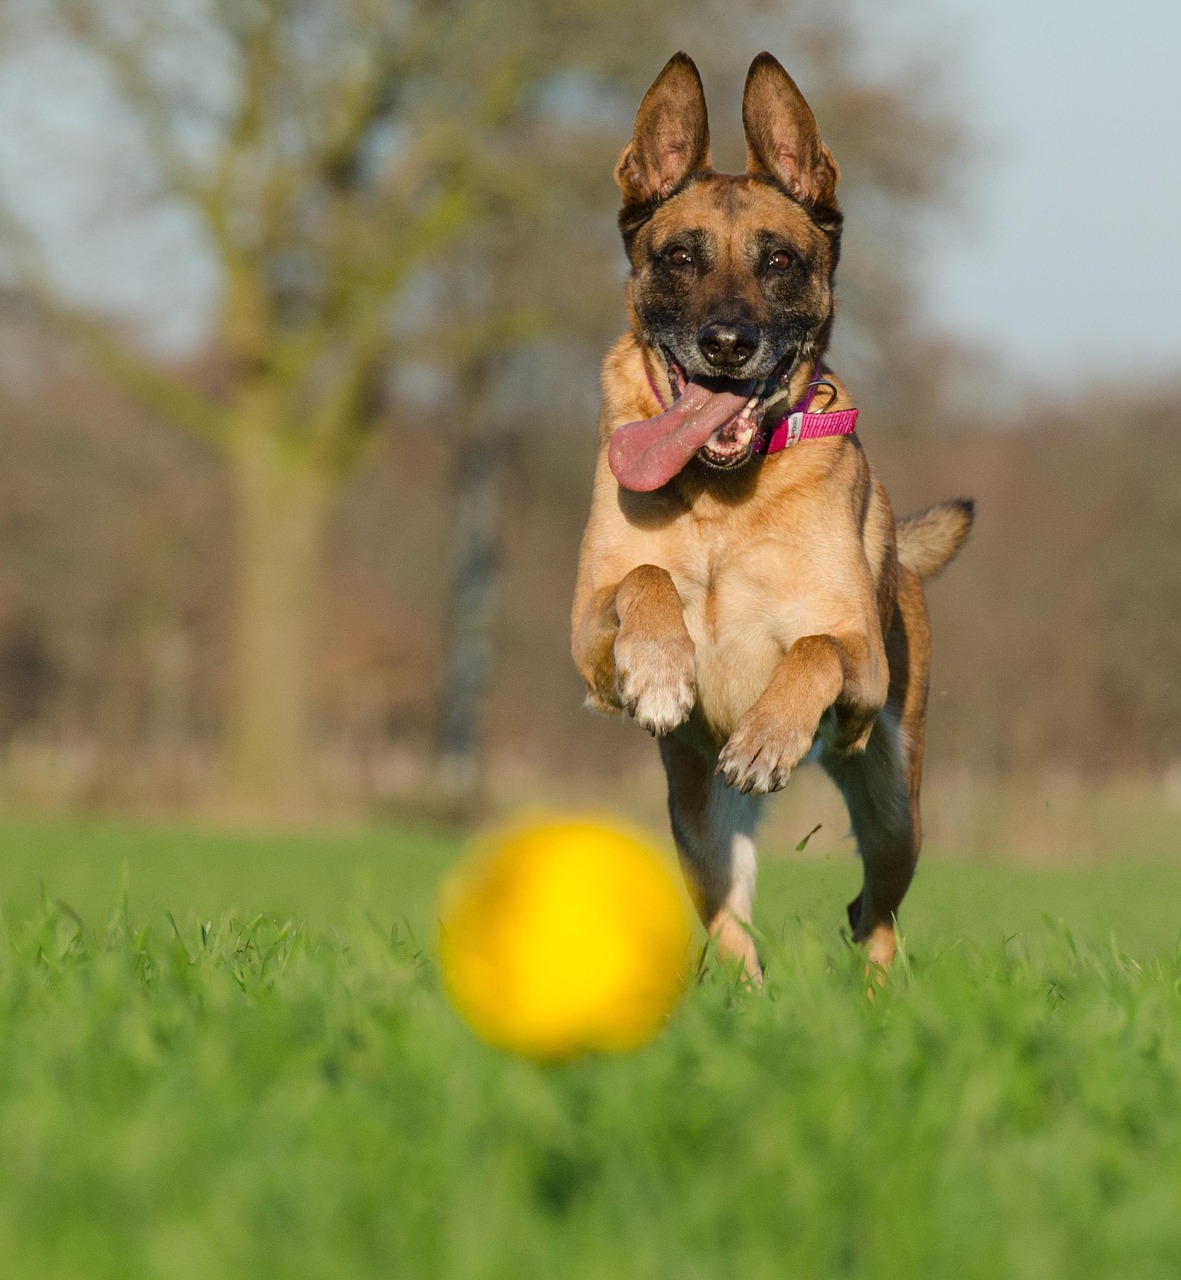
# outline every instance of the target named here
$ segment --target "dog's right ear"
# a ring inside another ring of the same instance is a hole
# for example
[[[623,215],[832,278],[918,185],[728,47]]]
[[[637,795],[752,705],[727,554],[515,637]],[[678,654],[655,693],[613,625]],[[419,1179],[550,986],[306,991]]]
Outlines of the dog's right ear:
[[[625,206],[649,204],[667,197],[692,173],[710,167],[709,131],[703,86],[696,65],[683,51],[671,58],[644,97],[637,114],[633,138],[624,149],[615,170],[615,179],[623,193]]]

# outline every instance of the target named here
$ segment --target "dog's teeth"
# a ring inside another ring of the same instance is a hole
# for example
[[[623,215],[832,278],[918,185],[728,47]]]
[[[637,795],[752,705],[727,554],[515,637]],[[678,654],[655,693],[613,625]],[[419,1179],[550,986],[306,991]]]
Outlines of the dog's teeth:
[[[790,389],[784,386],[768,397],[764,404],[764,409],[769,408],[783,399],[790,394]]]

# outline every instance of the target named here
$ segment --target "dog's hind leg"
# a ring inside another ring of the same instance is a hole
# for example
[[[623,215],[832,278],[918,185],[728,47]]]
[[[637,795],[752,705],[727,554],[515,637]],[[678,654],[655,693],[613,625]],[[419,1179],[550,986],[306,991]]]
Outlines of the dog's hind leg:
[[[753,836],[764,797],[739,792],[716,773],[716,762],[674,736],[660,738],[661,755],[668,779],[670,819],[680,859],[693,901],[722,958],[740,965],[752,981],[761,982],[761,964],[750,930],[756,875],[756,856]]]
[[[929,668],[930,638],[925,602],[917,578],[904,567],[900,569],[898,606],[885,643],[891,672],[888,703],[878,717],[864,751],[845,754],[830,750],[821,754],[821,762],[845,797],[863,868],[863,888],[848,910],[854,939],[863,944],[870,961],[887,969],[897,950],[894,921],[917,864],[921,840],[919,801]]]
[[[912,806],[905,774],[906,745],[901,739],[895,710],[888,706],[878,718],[864,752],[838,757],[821,756],[822,762],[845,798],[863,867],[863,888],[847,909],[854,939],[864,946],[869,961],[888,969],[896,950],[894,919],[912,878],[919,853],[917,798]]]

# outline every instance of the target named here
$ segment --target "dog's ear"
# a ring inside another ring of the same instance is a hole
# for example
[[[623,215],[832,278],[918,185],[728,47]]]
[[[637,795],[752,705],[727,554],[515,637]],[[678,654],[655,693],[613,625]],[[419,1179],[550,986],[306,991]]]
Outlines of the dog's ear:
[[[624,149],[615,170],[615,178],[623,193],[625,206],[646,204],[666,198],[691,174],[710,167],[709,133],[705,98],[701,80],[694,62],[682,51],[671,58],[644,97],[637,114],[633,138]]]
[[[836,209],[835,191],[839,178],[839,170],[830,152],[821,140],[815,117],[797,86],[780,64],[769,52],[762,52],[755,58],[748,73],[743,98],[743,122],[748,154],[748,173],[770,176],[802,202],[823,209]]]

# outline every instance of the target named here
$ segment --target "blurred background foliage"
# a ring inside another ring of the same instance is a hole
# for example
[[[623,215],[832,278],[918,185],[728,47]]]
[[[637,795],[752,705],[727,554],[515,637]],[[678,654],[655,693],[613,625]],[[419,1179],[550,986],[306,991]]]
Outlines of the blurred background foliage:
[[[900,511],[963,492],[979,499],[979,529],[963,559],[930,593],[937,641],[929,774],[932,837],[973,852],[998,839],[1042,852],[1079,838],[1102,796],[1181,792],[1181,567],[1180,383],[1094,385],[1036,404],[1008,394],[1006,374],[924,324],[915,273],[935,216],[951,214],[977,146],[953,108],[940,49],[916,40],[910,59],[877,59],[860,9],[814,2],[671,5],[615,0],[1,0],[0,109],[7,136],[0,176],[0,802],[14,810],[92,809],[296,821],[407,812],[472,815],[537,801],[660,808],[658,769],[647,737],[586,713],[568,656],[567,613],[596,440],[597,360],[624,322],[612,168],[643,90],[675,48],[689,49],[707,80],[718,168],[740,168],[738,92],[751,55],[768,46],[800,80],[842,169],[847,228],[834,363],[853,385],[864,414],[863,438]],[[801,781],[787,821],[807,830],[800,806],[843,831],[820,780]]]

